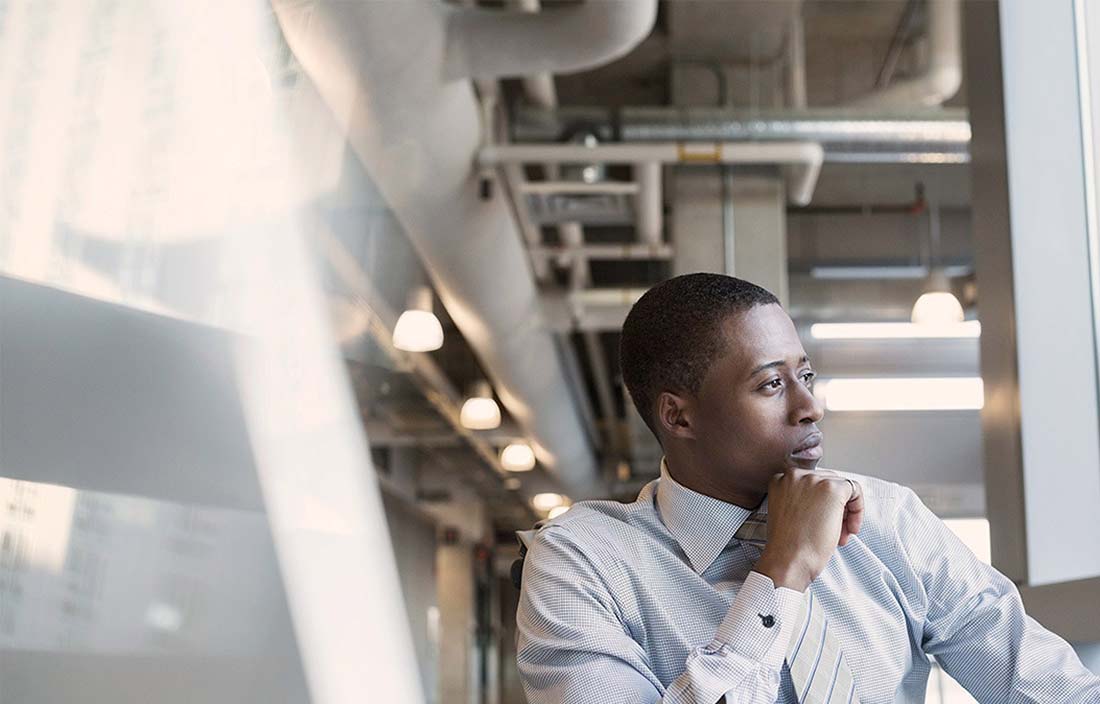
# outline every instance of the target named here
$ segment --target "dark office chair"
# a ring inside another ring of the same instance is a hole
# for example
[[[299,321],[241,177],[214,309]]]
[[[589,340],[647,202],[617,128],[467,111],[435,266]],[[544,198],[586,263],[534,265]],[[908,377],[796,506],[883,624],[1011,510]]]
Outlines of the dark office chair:
[[[539,520],[530,530],[516,531],[516,537],[519,544],[519,557],[512,563],[510,571],[511,580],[517,590],[521,589],[522,574],[523,566],[528,547],[528,543],[534,536],[540,528],[546,524],[547,520]]]
[[[517,590],[521,589],[522,574],[525,557],[527,550],[526,546],[520,540],[520,556],[511,564],[510,573],[511,581]]]

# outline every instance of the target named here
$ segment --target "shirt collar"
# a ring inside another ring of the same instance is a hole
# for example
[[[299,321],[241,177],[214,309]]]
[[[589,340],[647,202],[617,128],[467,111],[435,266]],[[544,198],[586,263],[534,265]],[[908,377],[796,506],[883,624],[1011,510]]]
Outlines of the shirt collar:
[[[662,458],[656,498],[662,522],[680,545],[696,573],[702,574],[730,542],[742,524],[754,511],[694,491],[675,481],[669,473],[666,460]],[[767,513],[767,500],[756,510]]]

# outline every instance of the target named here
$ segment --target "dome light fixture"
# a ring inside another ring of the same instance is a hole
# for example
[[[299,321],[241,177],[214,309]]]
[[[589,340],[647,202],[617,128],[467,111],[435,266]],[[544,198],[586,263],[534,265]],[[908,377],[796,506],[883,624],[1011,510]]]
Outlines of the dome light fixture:
[[[934,269],[930,277],[928,289],[917,300],[912,308],[911,320],[915,325],[930,326],[954,326],[964,321],[964,311],[959,301],[954,294],[950,292],[950,284],[942,269]]]
[[[567,502],[567,498],[559,493],[540,493],[533,496],[531,500],[532,506],[537,510],[547,512],[555,508],[565,505]]]
[[[490,430],[499,427],[501,423],[501,414],[499,406],[493,397],[492,388],[488,381],[481,380],[473,384],[469,394],[460,411],[460,422],[464,428],[475,430]]]
[[[500,456],[500,460],[504,469],[511,472],[524,472],[533,469],[536,463],[535,453],[529,444],[525,442],[513,442],[502,449]]]
[[[426,286],[419,286],[410,291],[407,310],[401,314],[394,328],[392,342],[396,348],[410,352],[425,352],[439,349],[443,342],[443,331],[439,321],[432,311],[432,290]]]
[[[564,505],[559,505],[549,510],[548,514],[548,518],[552,519],[566,512],[570,509],[570,506]]]
[[[941,231],[940,212],[938,200],[933,198],[930,203],[930,209],[928,215],[928,264],[929,276],[925,292],[916,300],[911,313],[911,322],[927,328],[956,326],[964,321],[964,311],[959,301],[951,291],[950,282],[944,269],[940,254]],[[919,192],[923,192],[922,184]]]

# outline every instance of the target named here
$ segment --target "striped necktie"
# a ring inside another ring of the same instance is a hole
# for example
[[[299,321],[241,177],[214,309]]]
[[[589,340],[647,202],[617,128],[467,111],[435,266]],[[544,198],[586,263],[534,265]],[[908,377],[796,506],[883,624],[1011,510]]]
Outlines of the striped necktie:
[[[821,608],[808,587],[787,650],[786,659],[800,704],[858,704],[859,699],[855,692],[855,683],[837,639],[829,630],[829,624]],[[767,514],[757,512],[749,516],[733,537],[763,549],[767,537]]]

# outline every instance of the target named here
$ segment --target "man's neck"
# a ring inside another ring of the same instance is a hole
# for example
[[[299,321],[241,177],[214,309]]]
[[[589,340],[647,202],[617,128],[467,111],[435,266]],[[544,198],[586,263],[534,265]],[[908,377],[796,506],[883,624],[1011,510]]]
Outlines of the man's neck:
[[[760,505],[764,497],[764,493],[743,487],[732,487],[720,482],[715,481],[715,466],[711,463],[695,457],[685,452],[677,453],[671,450],[666,453],[665,460],[669,473],[676,482],[698,493],[749,509],[753,509]]]

